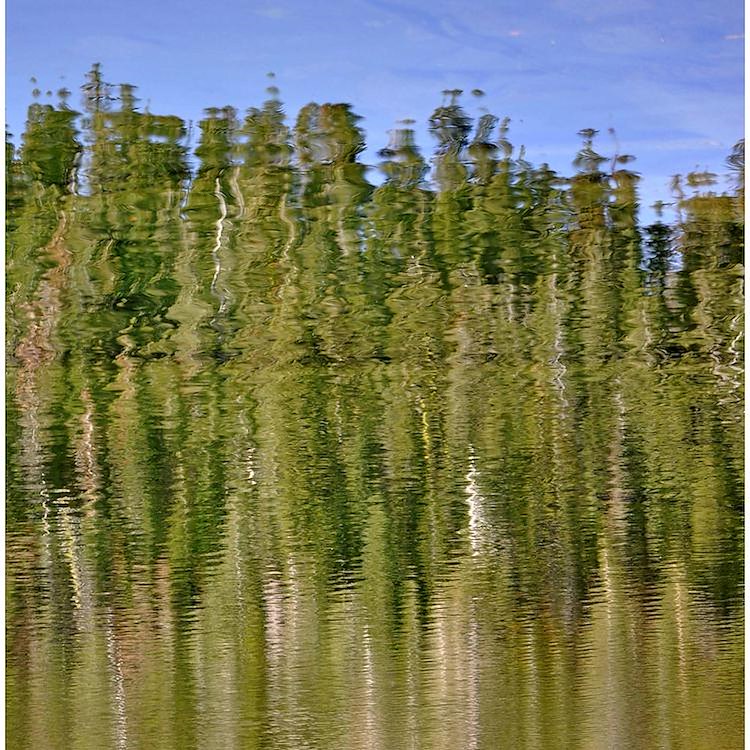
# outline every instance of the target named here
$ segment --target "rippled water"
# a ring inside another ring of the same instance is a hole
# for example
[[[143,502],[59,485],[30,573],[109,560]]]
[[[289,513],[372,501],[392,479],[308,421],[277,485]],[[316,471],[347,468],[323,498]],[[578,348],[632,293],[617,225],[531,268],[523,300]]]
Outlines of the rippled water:
[[[630,172],[599,178],[595,159],[567,185],[523,162],[476,148],[467,159],[453,159],[450,127],[438,151],[434,191],[419,181],[426,167],[405,130],[383,154],[386,182],[374,189],[357,163],[357,122],[343,106],[301,112],[294,138],[303,169],[290,164],[291,138],[273,99],[244,123],[250,145],[239,163],[226,156],[238,128],[231,112],[215,110],[201,125],[201,166],[187,191],[179,121],[122,109],[105,114],[92,104],[89,151],[59,140],[68,117],[43,111],[9,170],[6,591],[6,737],[9,748],[426,748],[740,748],[743,741],[742,220],[732,197],[685,197],[676,225],[636,226]]]

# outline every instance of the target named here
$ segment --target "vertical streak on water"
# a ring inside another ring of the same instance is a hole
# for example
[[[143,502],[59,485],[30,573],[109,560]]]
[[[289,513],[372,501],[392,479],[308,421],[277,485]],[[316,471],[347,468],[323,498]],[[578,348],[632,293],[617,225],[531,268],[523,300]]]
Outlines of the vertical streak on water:
[[[619,382],[614,395],[615,419],[615,429],[610,448],[609,459],[610,484],[609,491],[609,509],[608,516],[611,522],[611,532],[616,539],[623,539],[625,535],[626,513],[625,505],[626,479],[623,469],[622,454],[625,431],[625,406],[622,391]]]
[[[603,544],[601,566],[605,598],[604,604],[605,610],[605,649],[604,660],[605,666],[603,702],[606,715],[599,720],[606,729],[608,746],[617,747],[619,738],[619,722],[616,713],[616,703],[613,699],[617,690],[617,634],[615,624],[616,606],[614,586],[611,565],[611,553],[609,533]]]
[[[236,594],[239,613],[244,617],[246,601],[245,592],[246,587],[245,576],[242,566],[242,553],[240,545],[241,541],[240,520],[242,509],[234,505],[232,509],[238,516],[231,519],[234,532],[233,546],[235,553]],[[248,445],[245,452],[245,467],[247,483],[250,488],[254,488],[257,483],[255,479],[256,471],[255,445]],[[249,433],[244,411],[240,413],[244,438],[249,441]]]
[[[138,370],[135,360],[123,353],[114,358],[118,369],[113,383],[118,394],[110,407],[110,416],[115,427],[115,431],[109,447],[110,460],[117,461],[122,453],[123,457],[134,452],[132,446],[128,441],[132,423],[137,417],[138,409],[136,379]],[[132,529],[143,529],[147,514],[145,507],[146,486],[142,475],[138,470],[131,472],[122,472],[116,477],[118,496],[122,497],[123,509]]]
[[[239,213],[236,215],[238,220],[243,218],[245,213],[245,204],[243,195],[238,182],[238,177],[241,167],[238,165],[231,170],[230,184],[233,196],[236,200],[239,207]]]
[[[95,430],[93,421],[94,409],[93,401],[89,389],[85,386],[81,392],[81,399],[84,405],[84,412],[81,417],[82,434],[77,442],[75,454],[75,463],[83,497],[89,504],[88,513],[94,513],[93,501],[97,499],[101,485],[100,472],[95,453]]]
[[[426,494],[428,502],[429,524],[429,547],[433,551],[437,535],[437,522],[434,498],[434,456],[432,439],[430,431],[430,421],[427,406],[421,394],[416,401],[422,427],[421,432],[425,462]]]
[[[686,716],[689,709],[689,702],[687,672],[685,634],[687,617],[685,595],[684,571],[674,565],[675,614],[678,654],[678,673],[679,691],[681,702],[679,715]]]
[[[267,579],[263,586],[263,598],[265,613],[265,641],[269,672],[272,676],[277,677],[280,670],[284,646],[284,628],[283,591],[281,583],[275,576],[274,572],[269,571]]]
[[[465,477],[467,483],[464,490],[467,497],[469,538],[473,556],[479,555],[486,541],[486,525],[485,514],[483,506],[485,501],[480,491],[476,481],[478,474],[474,449],[470,444],[468,457],[469,469]]]
[[[363,750],[376,750],[382,746],[379,735],[377,708],[377,694],[376,683],[374,674],[372,644],[369,629],[365,623],[363,642],[364,650],[364,698],[365,704],[363,708],[365,713],[363,738],[365,742]]]
[[[221,189],[220,177],[217,177],[215,183],[215,196],[219,202],[220,212],[220,216],[215,223],[216,229],[216,233],[214,245],[211,252],[214,265],[214,273],[210,288],[213,295],[218,299],[219,305],[218,309],[211,323],[215,323],[218,316],[225,312],[227,304],[227,296],[225,288],[219,289],[219,281],[222,270],[222,263],[220,255],[222,244],[224,230],[224,226],[227,216],[227,208],[226,201]]]
[[[173,636],[170,640],[170,661],[174,666],[172,674],[178,679],[181,674],[186,676],[185,684],[181,684],[175,679],[172,685],[175,697],[179,702],[177,706],[178,712],[183,706],[188,716],[174,715],[175,725],[178,736],[184,733],[191,741],[196,737],[200,738],[200,729],[205,718],[202,710],[201,697],[202,693],[197,666],[195,629],[193,619],[196,613],[192,610],[188,613],[174,600],[174,589],[181,584],[180,577],[185,575],[192,560],[188,542],[191,510],[188,496],[189,492],[186,470],[187,463],[182,448],[177,448],[174,457],[174,474],[171,488],[173,504],[168,524],[169,570],[169,593],[173,615]]]
[[[627,615],[620,610],[617,592],[618,584],[616,571],[612,569],[617,563],[618,541],[624,538],[626,518],[625,513],[624,477],[622,469],[622,451],[624,432],[624,403],[618,382],[613,396],[614,426],[606,457],[609,476],[608,489],[608,504],[602,532],[599,566],[603,592],[603,630],[601,637],[602,663],[600,667],[602,684],[597,686],[601,693],[595,697],[603,715],[596,717],[595,727],[606,733],[607,747],[619,747],[624,724],[617,698],[619,683],[623,678],[621,663],[628,656],[622,653],[622,635],[618,630],[619,620]]]
[[[75,461],[78,483],[83,491],[82,495],[88,504],[85,517],[95,519],[96,511],[95,501],[99,498],[101,473],[97,459],[95,446],[94,403],[89,389],[85,386],[81,391],[81,401],[85,407],[81,419],[81,434],[76,446]],[[108,607],[105,617],[105,635],[107,660],[112,691],[111,702],[114,718],[113,733],[117,750],[127,750],[128,744],[126,698],[121,650],[118,641],[113,609]],[[81,523],[78,516],[74,516],[69,508],[63,508],[62,519],[69,541],[69,556],[75,572],[74,579],[77,583],[77,607],[83,612],[81,631],[94,636],[95,628],[92,572],[84,567],[84,546],[81,536]]]
[[[245,700],[249,700],[249,696],[243,696],[239,667],[241,650],[245,647],[248,608],[247,586],[242,547],[244,522],[248,509],[246,501],[249,489],[255,487],[255,447],[250,444],[251,437],[246,412],[238,405],[237,447],[229,466],[237,469],[237,479],[230,482],[230,490],[227,494],[226,546],[224,556],[228,581],[227,592],[234,591],[234,600],[229,602],[232,619],[226,622],[223,617],[219,625],[228,627],[226,641],[220,639],[218,645],[212,646],[210,639],[206,641],[213,655],[209,664],[209,677],[212,687],[213,700],[210,710],[214,717],[215,729],[209,744],[224,747],[238,747],[244,730],[236,719],[246,714]],[[221,609],[211,594],[207,600],[206,610]],[[206,629],[210,631],[212,625],[207,621]],[[218,590],[221,583],[218,579],[215,585]]]
[[[405,621],[404,626],[405,635],[406,665],[407,711],[406,725],[409,742],[409,750],[417,750],[419,746],[419,704],[418,700],[419,680],[419,657],[420,653],[419,632],[419,625],[416,615],[416,587],[413,580],[407,580],[405,584],[404,601]]]
[[[645,300],[640,300],[639,303],[638,315],[640,319],[640,327],[643,331],[643,341],[640,350],[640,355],[651,365],[653,361],[653,356],[651,353],[653,349],[654,336],[652,330],[650,318]]]
[[[468,725],[468,740],[467,749],[472,750],[478,750],[480,735],[480,720],[479,699],[481,686],[480,681],[480,644],[478,634],[478,624],[476,599],[472,594],[469,604],[469,615],[467,653],[468,666],[467,683],[468,693],[467,697],[468,711],[467,721]]]
[[[563,342],[563,330],[557,281],[557,273],[552,273],[549,282],[551,290],[550,311],[553,319],[554,333],[552,366],[553,376],[553,385],[557,391],[561,406],[562,416],[564,418],[569,406],[566,394],[565,376],[568,369],[563,360],[565,353]]]
[[[210,705],[208,701],[211,697],[208,691],[208,687],[206,678],[208,669],[204,646],[200,631],[192,633],[192,653],[195,684],[195,718],[197,726],[197,736],[199,744],[210,746],[213,738],[212,731],[215,718],[209,710]]]
[[[673,742],[670,718],[670,702],[667,700],[662,700],[658,702],[658,715],[660,747],[669,748],[673,748]],[[668,696],[670,693],[670,678],[668,673],[669,659],[669,655],[667,649],[661,647],[658,643],[656,651],[658,681],[659,693],[663,696]]]
[[[81,150],[76,154],[71,168],[70,177],[67,187],[68,193],[74,196],[78,196],[78,175],[80,166],[83,156],[83,151]]]
[[[449,666],[450,654],[448,648],[448,643],[445,601],[441,601],[434,606],[434,622],[433,626],[434,648],[433,663],[438,664],[433,669],[432,681],[435,686],[433,697],[434,704],[433,709],[437,711],[437,715],[433,715],[430,720],[437,730],[436,734],[439,738],[444,733],[455,732],[455,724],[449,725],[449,729],[443,727],[441,732],[440,724],[444,716],[452,716],[449,686]]]
[[[304,725],[302,719],[308,717],[302,704],[304,693],[298,679],[300,670],[299,660],[304,657],[304,626],[305,602],[303,596],[302,582],[292,552],[287,555],[287,596],[286,600],[287,618],[285,624],[285,637],[287,648],[285,656],[283,674],[279,676],[283,679],[284,698],[287,703],[291,727],[286,728],[288,736],[296,743],[304,747],[309,747],[306,741],[302,745]]]
[[[742,303],[744,299],[744,275],[739,275],[732,291],[740,311],[730,319],[729,331],[735,334],[731,340],[727,348],[730,355],[729,367],[732,369],[736,376],[737,386],[739,386],[739,378],[743,372],[742,356],[738,346],[744,337],[744,316]]]
[[[57,498],[60,505],[59,515],[63,536],[62,544],[68,563],[73,589],[73,602],[81,632],[91,632],[93,628],[93,601],[90,577],[84,566],[82,547],[80,536],[79,519],[71,510],[68,504],[69,498]]]
[[[41,436],[42,426],[41,422],[42,402],[39,392],[38,372],[54,360],[56,353],[52,337],[57,325],[61,310],[61,293],[66,281],[66,270],[70,263],[70,254],[64,242],[67,225],[67,213],[61,209],[58,224],[50,241],[42,252],[57,263],[42,276],[34,303],[26,310],[29,321],[27,333],[18,344],[14,353],[20,364],[17,376],[15,396],[20,416],[21,440],[21,464],[25,469],[27,486],[40,495],[42,507],[42,564],[50,586],[53,578],[51,543],[50,508],[50,497],[44,469],[44,452]]]
[[[268,703],[280,707],[269,715],[268,719],[271,735],[277,745],[284,728],[281,719],[281,713],[289,708],[284,703],[282,692],[283,685],[282,674],[286,635],[286,620],[283,564],[281,558],[284,548],[283,539],[278,539],[279,550],[270,554],[261,572],[261,600],[264,620],[263,625],[263,638],[267,677],[265,689]],[[276,457],[281,455],[281,437],[279,433],[284,424],[260,414],[256,418],[259,424],[271,423],[278,428],[269,430],[266,443],[259,430],[260,447],[258,457],[260,472],[258,500],[263,501],[262,522],[268,527],[270,536],[277,527],[278,516],[282,513],[280,494],[275,491],[279,484],[280,464]]]
[[[269,683],[268,689],[269,700],[279,707],[272,719],[277,743],[282,737],[285,744],[293,742],[301,747],[303,726],[299,720],[302,716],[302,709],[298,699],[301,686],[297,684],[296,659],[300,655],[299,628],[300,591],[293,560],[289,557],[287,561],[287,575],[280,571],[268,571],[269,577],[263,588],[264,605],[266,612],[266,636]]]
[[[113,613],[110,608],[106,615],[106,643],[107,657],[110,668],[111,680],[113,691],[113,707],[115,714],[115,739],[118,750],[128,750],[127,718],[123,671],[121,658],[116,636]]]
[[[288,197],[288,193],[285,193],[280,196],[279,205],[279,215],[283,223],[288,229],[288,239],[285,244],[281,256],[282,261],[289,262],[289,253],[296,240],[297,234],[297,224],[289,214]]]
[[[42,444],[40,438],[41,425],[40,420],[41,403],[36,380],[36,364],[31,360],[26,361],[22,360],[22,364],[17,376],[16,390],[15,395],[20,414],[19,418],[21,434],[20,464],[24,468],[26,486],[38,492],[42,507],[42,563],[49,581],[51,576],[51,552],[50,548],[51,532],[49,517],[50,513],[50,500],[49,491],[45,477]]]
[[[540,677],[538,673],[535,638],[536,622],[532,621],[524,625],[522,646],[523,660],[527,672],[524,690],[524,716],[521,734],[524,738],[523,748],[546,750],[540,746],[541,729],[540,724],[541,709],[540,702]]]
[[[660,704],[662,708],[659,713],[661,734],[666,740],[664,746],[673,747],[675,733],[690,717],[690,706],[687,685],[685,642],[685,632],[683,592],[685,572],[677,562],[673,562],[666,567],[666,577],[664,595],[662,602],[662,610],[657,629],[658,673],[660,692],[665,698]],[[676,680],[673,670],[676,665],[677,671]]]

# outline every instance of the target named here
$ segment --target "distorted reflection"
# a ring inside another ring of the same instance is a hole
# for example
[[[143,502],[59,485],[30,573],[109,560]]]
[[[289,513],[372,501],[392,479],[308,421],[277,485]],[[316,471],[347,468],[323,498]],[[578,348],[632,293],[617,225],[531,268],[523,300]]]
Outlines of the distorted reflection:
[[[6,738],[12,748],[291,748],[738,748],[743,733],[743,187],[718,195],[711,174],[692,174],[674,184],[677,219],[640,227],[632,157],[597,154],[596,131],[587,130],[570,179],[531,164],[509,141],[508,122],[486,114],[474,122],[453,90],[429,121],[438,146],[431,161],[421,155],[409,122],[399,124],[380,154],[382,181],[372,186],[360,160],[365,136],[349,104],[308,104],[290,128],[275,89],[243,118],[230,107],[205,111],[192,164],[182,121],[142,110],[131,86],[110,87],[95,67],[86,81],[83,119],[69,108],[65,91],[58,106],[33,104],[20,147],[7,146],[7,313]],[[745,153],[739,143],[728,162],[741,175]]]

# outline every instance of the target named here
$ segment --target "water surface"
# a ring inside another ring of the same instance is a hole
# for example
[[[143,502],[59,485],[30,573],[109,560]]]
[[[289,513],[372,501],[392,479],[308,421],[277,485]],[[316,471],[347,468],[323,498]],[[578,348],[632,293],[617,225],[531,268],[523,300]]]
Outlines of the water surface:
[[[71,111],[33,106],[23,148],[8,156],[7,299],[6,739],[10,748],[175,748],[593,748],[740,749],[743,741],[742,196],[700,193],[686,181],[676,222],[637,224],[636,174],[615,157],[599,158],[589,132],[568,181],[523,160],[491,117],[473,125],[453,100],[431,122],[438,142],[431,175],[408,130],[395,131],[382,156],[383,183],[374,187],[356,158],[364,143],[347,105],[309,106],[290,133],[275,97],[241,121],[231,109],[210,110],[199,128],[198,168],[190,179],[181,121],[140,112],[128,86],[106,108],[101,79],[90,76],[85,133],[77,136]]]

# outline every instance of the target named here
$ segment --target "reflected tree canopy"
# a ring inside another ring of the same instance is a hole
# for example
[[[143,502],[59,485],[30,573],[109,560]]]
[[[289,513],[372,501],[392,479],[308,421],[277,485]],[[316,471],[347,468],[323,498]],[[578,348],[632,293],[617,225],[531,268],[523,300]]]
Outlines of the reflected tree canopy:
[[[379,179],[368,182],[364,133],[350,104],[309,103],[288,123],[276,89],[244,115],[229,107],[207,109],[189,148],[186,123],[142,108],[131,85],[109,85],[96,65],[85,79],[82,112],[72,110],[65,90],[56,105],[33,103],[19,143],[6,136],[6,336],[7,486],[6,503],[7,743],[12,748],[655,748],[737,748],[742,743],[743,569],[743,322],[744,143],[728,155],[732,192],[719,192],[717,175],[696,172],[675,178],[669,199],[675,218],[643,226],[638,221],[638,174],[629,155],[601,153],[596,131],[584,129],[570,176],[530,162],[510,140],[509,120],[485,112],[475,119],[451,90],[429,120],[435,152],[423,155],[409,122],[398,123],[379,152]]]

